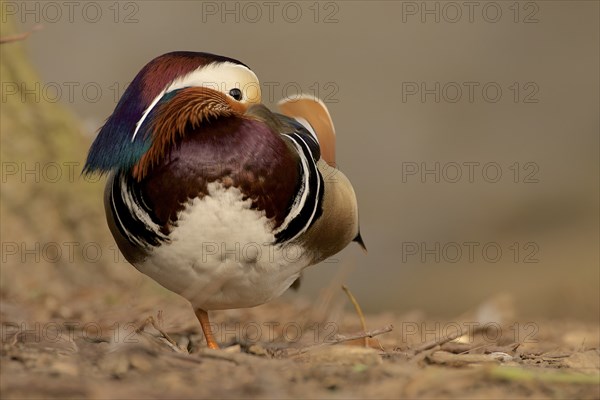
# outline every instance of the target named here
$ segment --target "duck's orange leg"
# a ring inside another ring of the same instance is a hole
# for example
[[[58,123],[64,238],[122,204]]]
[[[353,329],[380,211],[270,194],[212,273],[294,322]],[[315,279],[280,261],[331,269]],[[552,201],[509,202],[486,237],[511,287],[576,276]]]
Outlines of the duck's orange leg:
[[[207,342],[208,347],[211,349],[220,349],[215,339],[211,328],[209,319],[207,311],[200,309],[195,310],[195,314],[200,323]]]

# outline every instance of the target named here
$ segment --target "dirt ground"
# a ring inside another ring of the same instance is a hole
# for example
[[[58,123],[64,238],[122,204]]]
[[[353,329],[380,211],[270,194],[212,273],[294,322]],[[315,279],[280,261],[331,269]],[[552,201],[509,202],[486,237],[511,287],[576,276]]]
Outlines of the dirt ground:
[[[167,293],[140,298],[128,292],[136,301],[124,302],[114,298],[98,303],[102,288],[66,304],[46,294],[26,303],[3,297],[1,304],[2,337],[0,394],[2,399],[35,398],[122,398],[462,398],[600,398],[600,363],[599,328],[593,324],[573,321],[518,321],[510,298],[494,298],[452,321],[438,321],[417,311],[403,315],[383,314],[366,316],[367,331],[378,335],[365,343],[365,339],[345,340],[362,331],[358,316],[341,290],[326,289],[320,298],[308,301],[295,292],[262,307],[210,313],[222,350],[208,350],[190,306],[183,300]],[[158,330],[150,323],[136,331],[151,315]]]

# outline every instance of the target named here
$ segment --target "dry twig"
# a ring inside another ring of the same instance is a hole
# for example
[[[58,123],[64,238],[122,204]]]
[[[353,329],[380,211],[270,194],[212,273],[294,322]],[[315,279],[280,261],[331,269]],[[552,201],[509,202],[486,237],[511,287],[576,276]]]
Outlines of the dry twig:
[[[28,31],[27,31],[23,33],[15,34],[2,37],[0,37],[0,44],[3,44],[18,41],[24,40],[30,36],[33,32],[43,29],[43,25],[35,25],[35,26]]]
[[[344,335],[338,334],[332,341],[320,343],[316,345],[309,346],[298,349],[297,351],[292,353],[288,353],[288,356],[296,356],[311,351],[325,347],[348,341],[355,340],[363,338],[372,338],[379,335],[387,333],[393,330],[393,325],[390,324],[382,328],[366,332],[359,332],[354,334],[348,335]]]
[[[360,320],[362,330],[365,332],[367,331],[366,323],[364,315],[360,306],[353,294],[352,294],[350,290],[346,285],[341,285],[342,288],[348,297],[350,301],[354,307],[356,312],[357,313]],[[368,338],[366,335],[364,338],[364,347],[368,347]]]
[[[413,349],[413,356],[420,353],[431,349],[437,346],[440,346],[446,343],[456,339],[464,335],[464,334],[461,330],[454,333],[441,338],[424,343]]]
[[[160,333],[167,342],[167,343],[172,350],[178,353],[182,353],[187,354],[187,351],[182,350],[177,344],[160,326],[151,315],[145,319],[145,321],[136,329],[136,333],[142,333],[146,326],[150,325]],[[162,323],[162,312],[159,312],[157,316],[158,320]]]

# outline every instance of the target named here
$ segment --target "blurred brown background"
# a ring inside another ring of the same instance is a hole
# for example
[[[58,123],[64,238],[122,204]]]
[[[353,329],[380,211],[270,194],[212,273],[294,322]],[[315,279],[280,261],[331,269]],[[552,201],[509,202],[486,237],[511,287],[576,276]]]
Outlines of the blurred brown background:
[[[338,164],[352,181],[359,199],[361,226],[369,252],[366,256],[354,244],[330,261],[307,270],[301,295],[316,293],[343,269],[346,281],[367,311],[420,309],[434,315],[453,316],[495,294],[511,293],[522,316],[556,316],[598,320],[599,302],[599,3],[586,1],[474,2],[472,10],[461,2],[274,2],[271,6],[260,2],[78,2],[72,11],[60,3],[2,1],[2,35],[25,31],[40,23],[44,28],[23,42],[2,45],[2,292],[5,297],[33,297],[48,290],[59,297],[71,291],[102,290],[102,285],[117,282],[129,291],[131,303],[145,285],[153,286],[132,267],[113,262],[112,240],[104,223],[101,196],[103,182],[81,182],[78,177],[90,141],[138,70],[156,55],[175,50],[208,51],[236,58],[249,65],[263,82],[263,100],[272,107],[281,97],[303,90],[326,99],[338,132]],[[103,250],[100,258],[77,251],[71,261],[64,243],[95,244]],[[23,247],[39,252],[50,242],[61,243],[62,257],[24,255]],[[44,165],[60,161],[62,177],[54,183]],[[64,161],[77,163],[76,180],[68,180]],[[21,171],[39,164],[40,183]],[[29,58],[34,69],[19,64],[21,55]],[[44,133],[35,127],[51,125]]]

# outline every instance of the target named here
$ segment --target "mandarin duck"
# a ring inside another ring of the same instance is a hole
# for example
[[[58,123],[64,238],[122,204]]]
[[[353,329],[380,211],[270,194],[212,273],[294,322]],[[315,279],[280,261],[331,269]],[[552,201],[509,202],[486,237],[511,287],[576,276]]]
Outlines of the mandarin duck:
[[[84,174],[109,173],[104,198],[108,226],[120,250],[128,262],[166,288],[189,300],[199,321],[209,348],[219,348],[211,329],[207,311],[258,306],[279,296],[298,279],[303,269],[336,254],[354,240],[365,248],[359,230],[357,202],[352,184],[335,166],[335,131],[329,114],[322,101],[305,95],[279,102],[280,113],[273,113],[262,104],[259,80],[248,66],[234,59],[207,53],[173,52],[155,58],[138,73],[99,132],[90,149],[84,169]]]

